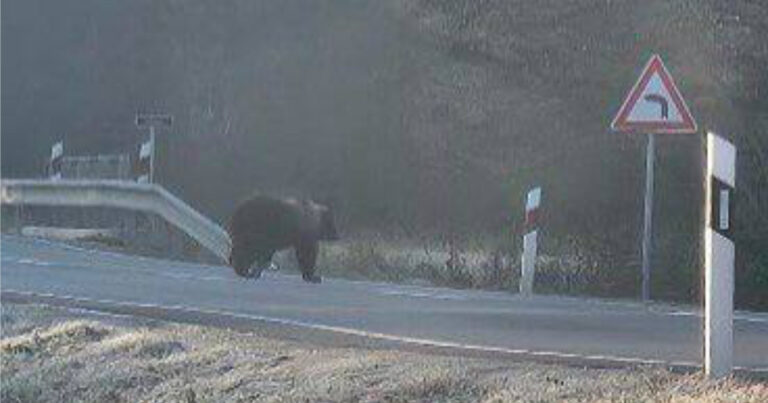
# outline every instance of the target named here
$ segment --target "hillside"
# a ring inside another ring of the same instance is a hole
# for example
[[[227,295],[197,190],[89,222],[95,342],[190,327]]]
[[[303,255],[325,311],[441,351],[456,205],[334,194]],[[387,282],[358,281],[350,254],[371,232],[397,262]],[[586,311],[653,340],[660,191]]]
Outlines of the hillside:
[[[67,154],[128,152],[146,136],[132,125],[136,111],[167,111],[175,116],[174,128],[159,135],[158,175],[162,184],[223,223],[239,200],[255,191],[308,195],[334,205],[347,238],[370,233],[417,242],[432,238],[451,245],[477,243],[515,258],[524,192],[536,183],[544,186],[544,251],[550,255],[573,256],[599,272],[598,293],[633,296],[637,282],[645,138],[609,132],[609,122],[650,53],[660,53],[676,79],[702,130],[714,130],[734,140],[739,147],[738,294],[743,306],[768,306],[768,254],[764,247],[768,238],[768,77],[768,4],[750,1],[511,0],[303,1],[258,2],[234,0],[225,3],[160,1],[105,2],[90,0],[69,4],[48,0],[3,1],[2,40],[2,177],[39,176],[51,143],[64,138]],[[700,246],[702,137],[670,136],[659,140],[657,168],[655,290],[660,298],[696,299]]]
[[[408,96],[410,131],[422,137],[421,161],[441,161],[447,166],[423,165],[416,172],[445,179],[445,172],[455,172],[454,178],[465,178],[465,182],[453,188],[437,183],[446,192],[435,199],[450,200],[449,194],[465,191],[472,194],[473,219],[488,213],[487,223],[498,222],[505,205],[521,211],[522,194],[535,183],[544,185],[545,230],[557,238],[546,245],[566,243],[565,249],[583,250],[603,268],[618,272],[616,282],[637,272],[620,270],[637,263],[640,228],[645,138],[609,132],[609,123],[649,54],[660,53],[669,66],[703,131],[713,130],[735,141],[739,148],[739,288],[751,303],[766,305],[768,257],[761,246],[768,240],[767,143],[763,134],[768,128],[768,75],[762,67],[768,62],[768,6],[752,2],[653,1],[643,2],[619,1],[420,1],[406,6],[420,36],[435,53],[416,89]],[[700,136],[667,136],[660,139],[657,152],[655,287],[661,295],[696,295],[700,250],[700,224],[702,197],[702,141]]]

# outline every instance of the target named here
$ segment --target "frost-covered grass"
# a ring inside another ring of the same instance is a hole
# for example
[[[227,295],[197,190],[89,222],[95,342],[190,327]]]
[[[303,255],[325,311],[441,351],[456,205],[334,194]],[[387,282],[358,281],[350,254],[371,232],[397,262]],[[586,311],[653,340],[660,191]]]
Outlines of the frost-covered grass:
[[[718,402],[723,401],[768,402],[768,383],[732,378],[715,382],[706,380],[697,374],[679,375],[655,368],[587,369],[511,361],[445,356],[392,350],[322,347],[294,334],[286,335],[291,341],[220,329],[78,312],[44,306],[4,304],[2,308],[2,336],[0,343],[2,362],[1,400],[5,402],[112,401],[175,401],[194,402],[217,401],[419,401],[461,402],[466,401],[496,402],[515,401],[557,402],[612,401]]]

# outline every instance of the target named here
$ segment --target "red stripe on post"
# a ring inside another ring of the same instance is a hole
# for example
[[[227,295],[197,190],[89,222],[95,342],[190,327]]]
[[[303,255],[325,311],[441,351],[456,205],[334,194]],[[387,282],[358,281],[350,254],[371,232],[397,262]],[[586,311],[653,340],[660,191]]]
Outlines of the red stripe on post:
[[[528,229],[534,228],[537,226],[538,216],[538,208],[530,210],[529,209],[526,213],[525,218],[525,224],[526,228],[530,228]]]

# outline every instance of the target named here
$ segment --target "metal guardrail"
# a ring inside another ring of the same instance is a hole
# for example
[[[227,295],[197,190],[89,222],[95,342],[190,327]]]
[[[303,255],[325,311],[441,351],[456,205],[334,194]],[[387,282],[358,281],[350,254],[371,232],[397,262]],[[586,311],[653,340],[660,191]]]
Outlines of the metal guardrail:
[[[160,186],[154,184],[138,183],[115,180],[9,180],[3,179],[0,183],[0,203],[11,205],[36,205],[90,207],[110,207],[156,213],[186,233],[226,262],[228,259],[231,247],[231,241],[227,232],[218,225]]]

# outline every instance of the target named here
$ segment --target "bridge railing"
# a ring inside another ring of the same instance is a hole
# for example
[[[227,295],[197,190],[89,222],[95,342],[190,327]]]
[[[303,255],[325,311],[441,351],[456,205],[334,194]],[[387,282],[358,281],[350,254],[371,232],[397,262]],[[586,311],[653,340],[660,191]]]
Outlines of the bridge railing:
[[[166,220],[180,229],[226,262],[229,256],[231,245],[230,237],[224,229],[157,184],[138,183],[115,180],[9,180],[3,179],[0,183],[0,203],[10,205],[31,205],[120,208],[158,214]]]

